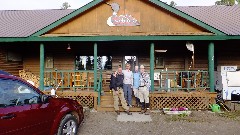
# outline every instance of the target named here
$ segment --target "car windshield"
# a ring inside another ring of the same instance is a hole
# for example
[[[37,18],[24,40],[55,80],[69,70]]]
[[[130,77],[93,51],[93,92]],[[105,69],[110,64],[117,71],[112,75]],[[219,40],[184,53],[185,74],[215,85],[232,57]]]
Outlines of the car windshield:
[[[37,103],[39,102],[39,94],[26,85],[16,80],[6,79],[0,79],[0,107],[5,107],[10,106],[21,105]]]

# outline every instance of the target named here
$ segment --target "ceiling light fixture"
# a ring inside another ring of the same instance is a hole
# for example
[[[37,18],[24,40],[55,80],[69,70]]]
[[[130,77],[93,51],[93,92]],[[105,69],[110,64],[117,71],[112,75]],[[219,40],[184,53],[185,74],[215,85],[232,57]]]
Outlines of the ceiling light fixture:
[[[166,53],[168,51],[166,50],[155,50],[155,52],[159,52]]]
[[[67,50],[71,50],[71,47],[69,43],[67,49]]]

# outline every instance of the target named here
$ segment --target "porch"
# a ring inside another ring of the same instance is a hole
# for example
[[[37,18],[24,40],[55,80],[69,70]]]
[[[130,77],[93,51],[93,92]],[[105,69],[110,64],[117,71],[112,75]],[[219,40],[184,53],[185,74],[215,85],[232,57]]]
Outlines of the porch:
[[[167,78],[162,80],[160,85],[155,83],[155,90],[151,92],[150,96],[151,108],[155,110],[164,108],[169,107],[181,107],[183,106],[192,109],[208,109],[210,104],[215,102],[216,93],[212,92],[208,92],[209,90],[208,83],[206,83],[208,75],[206,71],[178,71],[179,73],[183,72],[189,74],[187,78],[182,76],[184,74],[176,74],[175,75],[176,71],[166,71],[156,72],[155,70],[155,74],[159,74],[163,78]],[[91,80],[89,85],[90,73],[92,76],[93,72],[91,71],[46,71],[45,74],[45,85],[46,89],[50,89],[52,86],[59,85],[56,94],[59,97],[68,98],[72,98],[78,101],[82,105],[87,107],[94,108],[98,111],[114,111],[112,94],[109,90],[109,85],[106,80],[103,79],[103,72],[98,72],[97,87],[95,91]],[[19,72],[26,75],[20,75],[23,79],[30,80],[30,78],[23,78],[28,76],[32,73],[24,71]],[[140,111],[140,108],[131,108],[131,111]],[[50,94],[50,90],[42,91],[47,94]],[[133,98],[133,105],[135,102],[135,98]],[[81,79],[76,81],[76,77]],[[34,80],[34,74],[32,80]],[[189,79],[191,81],[189,84]],[[122,112],[124,110],[121,108]]]
[[[31,56],[26,56],[28,61],[24,62],[24,67],[29,70],[42,71],[40,75],[44,75],[44,78],[50,80],[47,84],[45,83],[42,87],[46,85],[55,85],[60,84],[60,88],[72,90],[96,90],[99,77],[102,76],[103,91],[108,91],[111,73],[115,72],[119,65],[125,69],[125,64],[128,63],[131,65],[131,70],[134,71],[134,66],[144,65],[146,72],[150,73],[152,86],[151,91],[183,91],[188,92],[196,90],[201,91],[214,91],[213,84],[210,73],[214,72],[214,60],[212,60],[214,51],[210,50],[215,46],[213,44],[205,41],[191,41],[195,49],[194,53],[188,50],[186,46],[187,41],[154,41],[154,43],[147,41],[115,41],[113,42],[100,42],[96,43],[84,42],[67,42],[59,43],[57,48],[51,44],[41,45],[44,46],[44,52],[40,53],[40,55],[44,55],[44,59],[43,63],[44,67],[36,69],[36,67],[32,61],[35,61],[35,58],[30,58]],[[70,46],[70,51],[66,48]],[[158,52],[163,50],[167,52]],[[212,71],[209,72],[210,67]],[[80,47],[79,44],[83,44]]]
[[[42,90],[59,85],[57,93],[61,97],[69,97],[77,99],[83,105],[96,108],[97,110],[108,111],[113,110],[113,103],[112,96],[109,90],[110,74],[117,69],[118,65],[124,66],[127,61],[125,61],[125,56],[135,56],[136,60],[131,64],[132,66],[144,64],[146,68],[146,71],[150,73],[152,82],[151,105],[152,110],[170,106],[186,106],[193,109],[208,109],[208,104],[214,102],[214,97],[215,93],[209,93],[209,91],[213,91],[210,86],[210,75],[208,69],[208,55],[212,55],[212,51],[208,54],[208,50],[212,48],[212,43],[208,46],[209,42],[204,41],[192,42],[195,46],[195,58],[194,69],[193,66],[192,52],[186,49],[186,41],[153,41],[156,43],[152,43],[148,41],[140,41],[136,42],[130,41],[116,41],[114,42],[100,42],[96,43],[86,42],[54,42],[58,44],[57,48],[51,42],[40,45],[40,53],[38,54],[32,52],[24,55],[23,67],[26,75],[21,75],[19,76],[27,80],[35,80],[35,85]],[[84,70],[77,67],[76,56],[82,56],[89,57],[92,59],[91,66],[87,69],[86,67]],[[103,69],[99,68],[98,60],[100,56],[112,56],[111,69]],[[156,64],[156,58],[164,58],[163,64],[160,68]],[[38,51],[36,47],[27,46],[28,50],[35,50],[34,52]],[[168,51],[165,53],[157,53],[159,49]],[[67,50],[68,45],[71,45],[71,50]],[[24,78],[24,76],[31,76],[34,78]],[[41,60],[36,59],[40,55]],[[138,111],[137,107],[132,110]],[[39,61],[40,65],[36,65]],[[80,46],[79,44],[85,44]]]

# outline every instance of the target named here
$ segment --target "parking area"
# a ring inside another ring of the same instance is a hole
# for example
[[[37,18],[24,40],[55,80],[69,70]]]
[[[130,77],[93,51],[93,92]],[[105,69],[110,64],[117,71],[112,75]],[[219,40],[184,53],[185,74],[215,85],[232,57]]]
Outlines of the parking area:
[[[238,135],[240,131],[240,112],[231,113],[219,114],[212,113],[208,111],[198,111],[192,112],[191,116],[175,116],[165,115],[160,112],[152,112],[150,116],[151,116],[152,121],[146,122],[123,122],[117,121],[117,114],[113,112],[97,112],[85,111],[85,119],[80,128],[79,129],[79,135],[94,135],[92,134],[104,135],[150,135],[148,134],[155,135],[198,135],[202,134],[211,135]],[[141,116],[138,117],[141,119]]]

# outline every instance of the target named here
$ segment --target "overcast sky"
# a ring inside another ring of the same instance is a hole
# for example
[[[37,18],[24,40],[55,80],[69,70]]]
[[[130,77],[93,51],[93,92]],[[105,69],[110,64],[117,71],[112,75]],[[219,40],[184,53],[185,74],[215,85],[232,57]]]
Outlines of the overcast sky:
[[[93,0],[0,0],[0,10],[23,10],[42,9],[60,9],[62,3],[67,2],[71,5],[71,9],[76,9],[88,3]],[[215,1],[218,1],[216,0],[174,0],[177,4],[177,6],[207,6],[214,5]],[[173,0],[161,0],[168,3]]]

